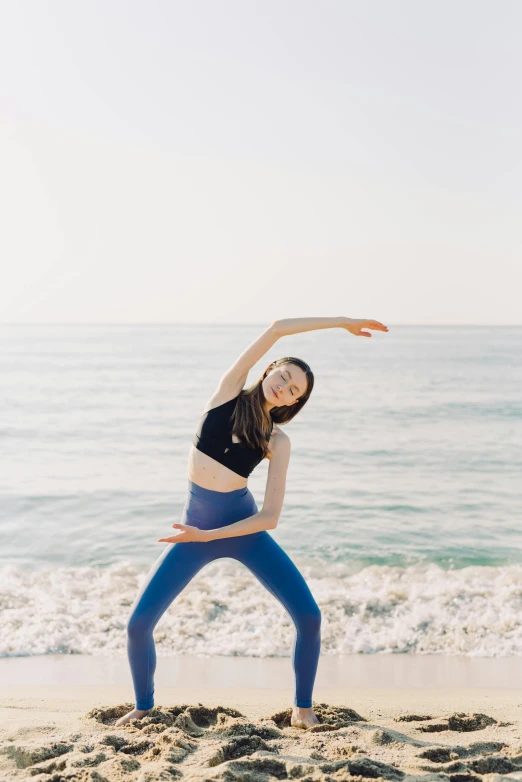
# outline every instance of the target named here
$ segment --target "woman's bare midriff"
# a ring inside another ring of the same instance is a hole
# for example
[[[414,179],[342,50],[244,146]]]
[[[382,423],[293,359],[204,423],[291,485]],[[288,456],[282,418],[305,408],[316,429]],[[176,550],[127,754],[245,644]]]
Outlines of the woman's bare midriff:
[[[206,489],[222,492],[227,492],[232,491],[246,487],[248,483],[248,479],[243,477],[221,464],[211,457],[198,450],[192,443],[189,454],[188,469],[188,477],[190,481]]]

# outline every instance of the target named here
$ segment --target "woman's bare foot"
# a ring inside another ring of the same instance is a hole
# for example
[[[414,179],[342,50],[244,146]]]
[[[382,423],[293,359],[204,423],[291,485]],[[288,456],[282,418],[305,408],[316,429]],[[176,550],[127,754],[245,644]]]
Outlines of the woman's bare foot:
[[[291,726],[299,728],[309,728],[320,723],[317,717],[314,713],[312,707],[306,708],[297,707],[294,704],[291,719]]]
[[[119,718],[115,724],[115,728],[125,724],[131,720],[136,719],[140,719],[147,715],[152,709],[144,710],[133,709],[133,710],[120,718]]]

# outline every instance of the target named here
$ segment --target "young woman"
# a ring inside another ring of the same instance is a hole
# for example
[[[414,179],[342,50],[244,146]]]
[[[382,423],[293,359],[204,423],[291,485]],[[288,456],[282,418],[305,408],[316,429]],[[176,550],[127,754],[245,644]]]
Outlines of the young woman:
[[[307,363],[295,357],[280,358],[271,363],[252,387],[244,388],[249,371],[281,337],[317,329],[340,327],[357,336],[372,336],[362,328],[387,331],[387,327],[375,320],[323,317],[287,319],[273,322],[240,356],[221,378],[203,413],[189,455],[188,484],[189,492],[180,523],[172,524],[180,533],[158,540],[169,544],[155,563],[133,605],[128,623],[128,653],[136,699],[136,708],[118,720],[116,726],[146,715],[154,705],[154,677],[156,658],[153,631],[161,616],[189,582],[206,564],[221,557],[233,558],[243,563],[287,610],[294,623],[296,631],[292,657],[295,677],[295,693],[291,725],[308,729],[319,722],[312,708],[312,694],[320,651],[321,612],[303,577],[293,562],[267,531],[276,528],[283,504],[290,453],[290,437],[277,425],[289,422],[305,405],[313,389],[314,376]],[[270,460],[263,504],[260,512],[247,485],[248,477],[264,457]]]

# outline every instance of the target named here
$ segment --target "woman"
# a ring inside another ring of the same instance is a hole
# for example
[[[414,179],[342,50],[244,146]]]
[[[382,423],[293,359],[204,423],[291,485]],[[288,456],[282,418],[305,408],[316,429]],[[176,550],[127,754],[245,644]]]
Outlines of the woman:
[[[116,726],[146,715],[154,705],[154,675],[156,664],[153,630],[166,609],[189,582],[206,564],[220,557],[234,558],[243,563],[280,602],[291,616],[296,628],[292,659],[295,677],[295,693],[291,725],[308,729],[319,722],[312,708],[312,694],[320,650],[321,613],[303,577],[293,562],[267,531],[276,528],[283,504],[290,449],[290,437],[277,425],[289,422],[304,406],[313,389],[314,375],[306,362],[292,357],[281,358],[271,363],[253,386],[243,388],[250,370],[281,337],[311,330],[340,327],[355,335],[372,337],[361,328],[389,331],[380,321],[340,318],[300,318],[275,321],[245,350],[223,376],[203,412],[189,455],[189,495],[183,511],[182,522],[172,524],[180,533],[158,540],[170,544],[159,557],[134,603],[128,623],[128,653],[136,699],[136,708],[118,720]],[[249,475],[264,457],[270,460],[263,504],[260,512],[247,485]]]

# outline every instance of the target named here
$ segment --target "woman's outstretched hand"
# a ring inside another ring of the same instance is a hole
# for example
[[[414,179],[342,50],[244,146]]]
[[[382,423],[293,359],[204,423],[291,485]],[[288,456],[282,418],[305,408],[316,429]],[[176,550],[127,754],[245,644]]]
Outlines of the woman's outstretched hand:
[[[363,328],[388,332],[388,327],[376,320],[364,319],[348,319],[346,323],[342,324],[344,329],[357,336],[371,337],[372,335],[367,331],[362,331]]]
[[[204,542],[209,540],[206,531],[193,526],[175,523],[171,526],[181,530],[181,532],[174,536],[158,539],[157,542],[177,543],[188,542]]]

